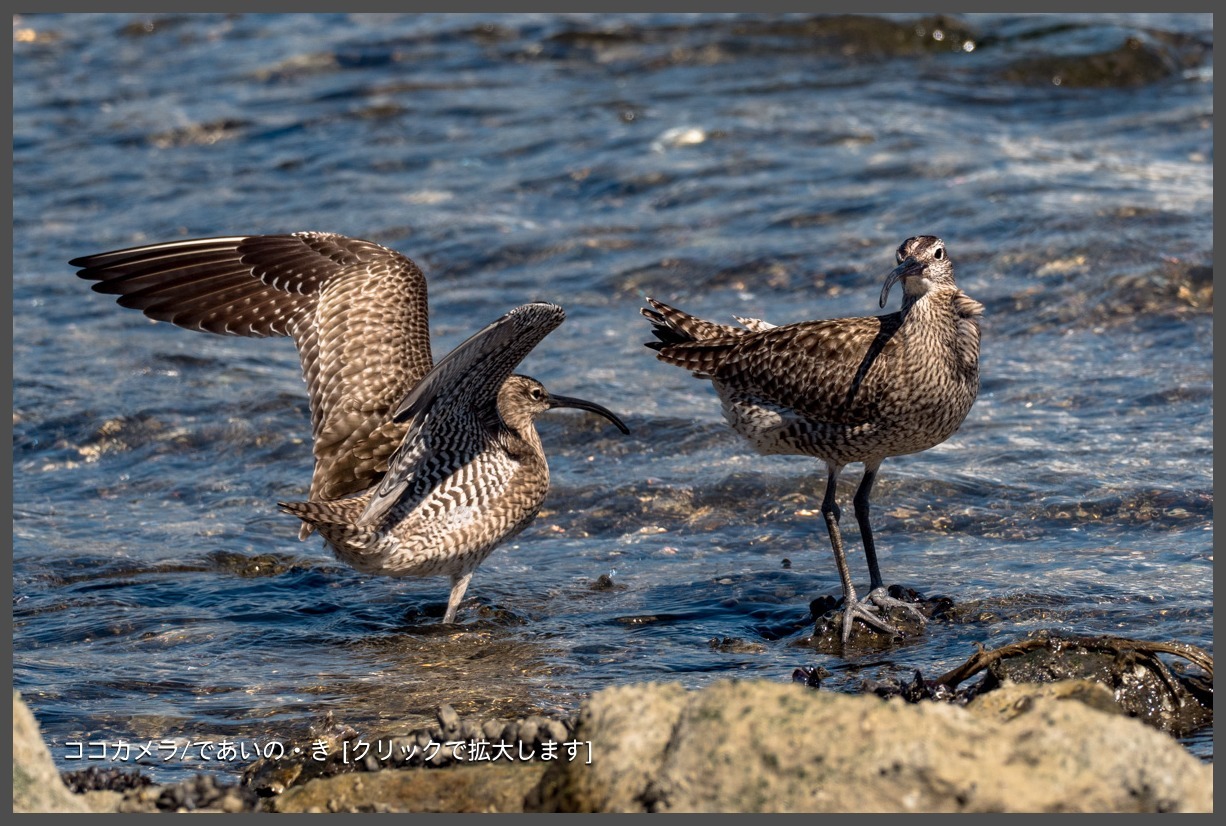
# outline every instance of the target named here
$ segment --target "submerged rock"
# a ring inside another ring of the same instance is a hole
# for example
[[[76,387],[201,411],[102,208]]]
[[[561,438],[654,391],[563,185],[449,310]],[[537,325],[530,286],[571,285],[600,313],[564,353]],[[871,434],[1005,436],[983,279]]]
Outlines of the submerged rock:
[[[1006,82],[1027,85],[1048,85],[1089,88],[1128,88],[1157,83],[1178,74],[1184,70],[1202,65],[1212,51],[1208,46],[1191,37],[1171,33],[1151,32],[1147,37],[1128,37],[1116,48],[1091,54],[1072,55],[1056,54],[1018,60],[999,73],[1000,79]]]

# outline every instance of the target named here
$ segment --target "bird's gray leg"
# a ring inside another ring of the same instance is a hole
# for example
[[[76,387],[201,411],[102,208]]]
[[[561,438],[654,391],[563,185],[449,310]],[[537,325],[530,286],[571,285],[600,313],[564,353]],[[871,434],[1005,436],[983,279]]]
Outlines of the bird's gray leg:
[[[828,466],[828,478],[821,511],[825,519],[842,585],[845,602],[849,604],[857,600],[848,565],[845,558],[839,525],[841,511],[836,501],[835,494],[837,479],[840,468],[836,466]]]
[[[883,580],[880,573],[870,522],[870,496],[880,462],[870,464],[866,463],[863,476],[853,501],[855,514],[860,530],[870,575],[870,591],[883,587]]]
[[[845,645],[849,640],[854,619],[858,618],[867,624],[887,633],[900,634],[896,629],[876,616],[872,609],[857,599],[843,547],[839,525],[841,513],[836,501],[837,478],[842,466],[827,464],[828,478],[821,510],[825,519],[842,585],[844,598],[843,641]]]
[[[460,603],[472,577],[473,571],[469,570],[461,574],[451,575],[451,582],[452,586],[447,608],[443,620],[444,625],[453,623]]]
[[[886,591],[879,567],[870,522],[870,496],[881,461],[866,463],[864,474],[853,501],[855,514],[860,530],[870,575],[870,592],[865,599],[881,608],[896,607],[904,608],[912,612],[922,624],[926,624],[926,618],[913,604],[890,597]]]

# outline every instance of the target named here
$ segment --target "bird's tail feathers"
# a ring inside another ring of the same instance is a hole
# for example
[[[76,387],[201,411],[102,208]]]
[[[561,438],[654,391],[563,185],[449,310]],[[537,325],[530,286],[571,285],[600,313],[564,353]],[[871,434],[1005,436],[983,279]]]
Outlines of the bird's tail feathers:
[[[650,348],[658,351],[663,347],[678,344],[724,338],[731,336],[739,336],[745,332],[731,326],[708,321],[689,314],[647,296],[646,301],[653,309],[642,308],[639,312],[653,324],[652,331],[659,341],[645,343]]]
[[[368,544],[376,539],[375,529],[368,527],[361,527],[356,524],[357,518],[361,511],[361,503],[354,500],[337,500],[333,501],[284,502],[278,503],[280,510],[298,517],[308,526],[317,530],[325,537],[333,541],[342,540],[349,544],[359,545]]]

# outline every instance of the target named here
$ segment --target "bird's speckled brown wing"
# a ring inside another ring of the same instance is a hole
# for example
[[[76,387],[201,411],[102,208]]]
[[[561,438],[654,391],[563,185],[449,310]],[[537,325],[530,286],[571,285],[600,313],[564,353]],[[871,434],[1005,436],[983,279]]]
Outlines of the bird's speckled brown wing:
[[[894,335],[902,322],[898,313],[885,316],[802,322],[737,335],[658,346],[659,359],[689,369],[696,377],[713,379],[735,389],[736,396],[794,411],[804,418],[827,423],[851,425],[871,420],[885,392],[890,363],[902,354]]]
[[[391,421],[391,412],[432,365],[426,282],[419,268],[405,256],[377,244],[330,233],[304,232],[284,235],[245,236],[184,240],[86,256],[69,262],[81,268],[78,276],[94,281],[93,290],[119,296],[118,304],[188,329],[248,337],[292,336],[297,345],[310,399],[316,465],[310,489],[311,499],[333,499],[361,491],[379,480],[407,427]]]

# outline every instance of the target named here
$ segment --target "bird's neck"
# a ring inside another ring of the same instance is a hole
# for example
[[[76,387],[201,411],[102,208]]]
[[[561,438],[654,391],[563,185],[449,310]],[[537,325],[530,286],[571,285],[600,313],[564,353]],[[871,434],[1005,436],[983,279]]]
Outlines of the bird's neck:
[[[905,321],[922,321],[928,318],[948,314],[954,296],[961,292],[954,286],[933,287],[924,293],[915,295],[904,293],[900,311]]]
[[[506,452],[520,462],[544,463],[544,454],[543,447],[532,417],[519,409],[511,411],[499,409],[500,427],[499,440]]]
[[[900,333],[904,338],[927,342],[948,352],[948,365],[960,374],[977,381],[980,341],[979,318],[983,311],[983,306],[954,286],[941,286],[915,298],[906,297],[899,314],[901,318]]]

